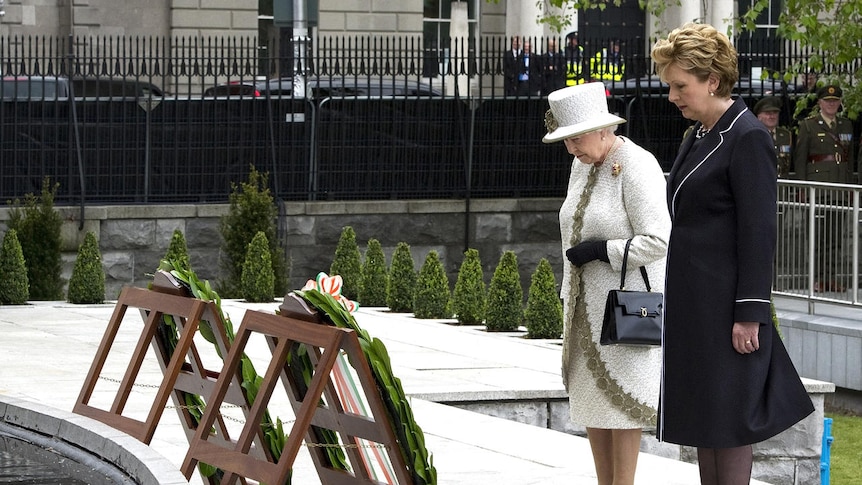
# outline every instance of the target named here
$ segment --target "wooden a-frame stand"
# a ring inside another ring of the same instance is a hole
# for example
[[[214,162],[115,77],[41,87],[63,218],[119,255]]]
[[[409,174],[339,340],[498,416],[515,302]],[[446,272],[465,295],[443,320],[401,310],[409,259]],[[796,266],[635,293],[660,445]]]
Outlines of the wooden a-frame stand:
[[[237,476],[248,478],[272,485],[281,485],[287,482],[304,438],[308,444],[313,462],[323,485],[372,484],[384,483],[371,478],[357,445],[362,440],[376,444],[384,450],[391,462],[397,485],[413,485],[412,479],[386,413],[377,387],[354,331],[321,324],[320,318],[297,296],[288,293],[278,315],[247,310],[220,376],[182,466],[185,476],[190,477],[196,463],[200,461],[215,466],[227,472],[221,483],[231,485]],[[243,351],[251,334],[263,334],[273,355],[239,440],[227,447],[228,440],[209,440],[214,437],[208,431],[217,418],[217,411],[229,388],[229,378],[238,368]],[[279,379],[285,387],[296,417],[283,451],[277,462],[249,456],[248,451],[253,436]],[[372,415],[364,416],[345,412],[332,380],[332,372],[340,352],[344,352],[357,374]],[[332,467],[323,447],[333,445],[322,440],[317,432],[320,428],[336,431],[350,465],[350,472]],[[313,365],[312,377],[309,383],[298,382],[291,371],[288,357],[293,349],[304,345]]]
[[[230,346],[223,321],[214,303],[194,298],[167,273],[159,272],[154,279],[153,290],[129,287],[123,289],[78,398],[73,407],[73,412],[98,420],[130,435],[147,444],[151,441],[169,396],[173,401],[190,442],[197,431],[197,421],[185,401],[185,393],[209,398],[221,373],[206,368],[193,339],[200,325],[210,325],[220,356],[227,356]],[[128,307],[139,309],[145,324],[111,407],[106,410],[90,405],[90,401]],[[146,354],[148,345],[152,345],[163,374],[162,380],[146,419],[142,421],[123,414]],[[224,378],[229,389],[222,401],[238,407],[248,416],[249,405],[241,386],[242,378],[239,369]],[[179,338],[172,352],[158,334],[165,316],[171,317],[176,324]],[[216,405],[214,420],[207,426],[216,426],[219,436],[229,440],[230,436],[220,409]],[[251,450],[255,455],[272,459],[262,440],[262,429],[254,433],[255,445]],[[208,478],[209,483],[216,483],[215,479]],[[207,409],[212,408],[207,400]]]

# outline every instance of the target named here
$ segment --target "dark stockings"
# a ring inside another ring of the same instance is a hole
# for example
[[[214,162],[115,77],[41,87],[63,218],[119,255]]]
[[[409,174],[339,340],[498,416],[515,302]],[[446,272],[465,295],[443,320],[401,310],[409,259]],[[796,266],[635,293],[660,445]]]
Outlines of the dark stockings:
[[[749,485],[752,466],[752,449],[751,445],[732,448],[697,448],[701,485]]]

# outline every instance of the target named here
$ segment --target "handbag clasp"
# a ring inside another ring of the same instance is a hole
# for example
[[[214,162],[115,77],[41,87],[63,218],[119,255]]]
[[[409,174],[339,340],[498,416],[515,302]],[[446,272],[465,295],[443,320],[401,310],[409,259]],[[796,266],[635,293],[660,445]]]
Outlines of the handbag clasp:
[[[641,317],[646,318],[648,315],[648,311],[646,307],[641,307],[640,311],[641,315]]]

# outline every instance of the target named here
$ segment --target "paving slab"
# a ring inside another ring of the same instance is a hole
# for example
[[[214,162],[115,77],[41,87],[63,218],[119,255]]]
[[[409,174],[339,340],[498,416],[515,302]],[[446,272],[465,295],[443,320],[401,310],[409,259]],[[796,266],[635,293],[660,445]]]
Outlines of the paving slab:
[[[479,414],[409,396],[508,395],[514,391],[530,394],[564,394],[560,377],[560,344],[553,341],[533,341],[523,338],[523,332],[489,334],[481,327],[455,325],[453,320],[424,320],[378,308],[360,308],[356,318],[363,328],[386,344],[394,370],[411,402],[417,423],[422,427],[442,485],[479,484],[512,485],[594,484],[595,476],[588,441],[582,437]],[[71,412],[116,303],[97,305],[73,305],[63,302],[34,302],[19,306],[0,306],[0,402],[6,397]],[[636,484],[686,485],[699,483],[697,466],[641,452]],[[186,436],[171,403],[164,411],[150,447],[179,468],[187,450]],[[109,383],[122,378],[142,326],[139,314],[128,311],[101,377]],[[142,370],[129,404],[130,412],[145,413],[162,375],[152,355]],[[247,310],[274,312],[280,303],[252,304],[226,299],[222,306],[237,330]],[[294,483],[305,485],[320,483],[308,453],[300,453],[294,472]],[[90,402],[111,402],[110,389],[95,393]],[[203,481],[195,474],[189,483],[198,484]]]

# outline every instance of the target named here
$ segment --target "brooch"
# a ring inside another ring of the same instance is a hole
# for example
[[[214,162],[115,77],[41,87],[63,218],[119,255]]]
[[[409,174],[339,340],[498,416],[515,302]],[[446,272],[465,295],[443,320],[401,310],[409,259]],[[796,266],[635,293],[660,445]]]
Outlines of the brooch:
[[[613,176],[618,176],[620,173],[622,169],[621,164],[620,166],[619,162],[614,162],[611,167],[611,172]]]
[[[548,109],[545,114],[544,123],[546,130],[550,133],[554,131],[558,128],[558,123],[550,109]]]

